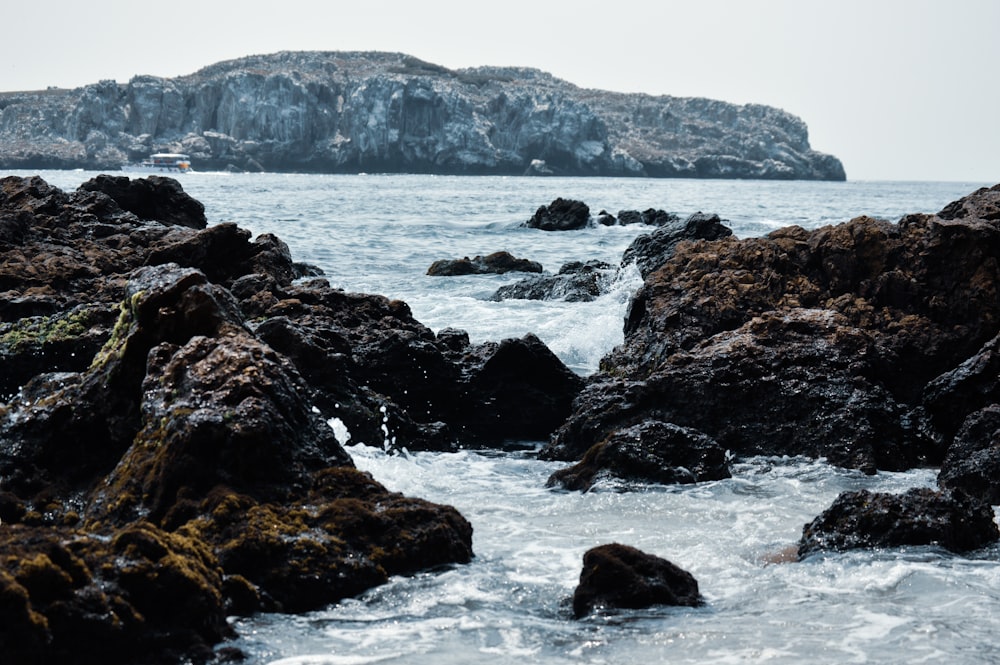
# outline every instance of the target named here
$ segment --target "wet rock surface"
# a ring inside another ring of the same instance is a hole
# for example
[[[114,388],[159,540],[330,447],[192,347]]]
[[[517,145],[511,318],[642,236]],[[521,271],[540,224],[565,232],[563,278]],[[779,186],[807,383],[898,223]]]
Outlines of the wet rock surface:
[[[646,483],[683,484],[731,478],[724,449],[713,440],[697,431],[658,421],[646,421],[640,424],[617,431],[606,440],[597,444],[587,451],[579,463],[556,472],[549,478],[548,484],[571,490],[586,490],[602,479],[623,479]]]
[[[589,206],[581,201],[569,199],[557,198],[549,204],[540,206],[528,221],[524,222],[524,226],[545,231],[568,231],[581,229],[587,227],[591,222]]]
[[[916,488],[901,494],[872,493],[865,490],[842,493],[829,508],[804,528],[798,551],[800,557],[824,551],[843,551],[851,549],[935,545],[957,552],[973,550],[997,541],[1000,537],[991,506],[963,493],[940,492],[927,488]]]
[[[671,254],[650,272],[630,305],[623,344],[603,359],[600,369],[574,403],[574,412],[542,452],[543,457],[573,461],[616,432],[650,419],[699,430],[735,454],[809,455],[868,472],[941,464],[959,427],[969,414],[993,403],[992,341],[1000,325],[1000,230],[995,219],[1000,188],[980,189],[937,214],[909,214],[896,223],[864,217],[811,231],[789,226],[759,238],[738,239],[719,231],[718,221],[711,221],[711,238],[676,243]]]
[[[538,273],[542,272],[542,266],[537,262],[526,259],[517,258],[505,251],[501,251],[484,256],[477,256],[472,259],[466,257],[455,260],[445,259],[436,261],[429,267],[427,274],[433,276],[455,276],[475,274],[504,274],[510,272],[521,272]]]
[[[206,661],[212,657],[212,645],[230,635],[226,614],[314,609],[385,582],[390,576],[470,561],[472,528],[454,508],[396,494],[356,469],[338,437],[383,447],[451,449],[456,443],[545,437],[563,421],[582,383],[534,336],[473,346],[462,331],[444,330],[437,335],[413,319],[405,303],[332,289],[322,278],[294,282],[303,273],[279,238],[265,235],[253,240],[233,223],[205,227],[170,214],[140,215],[123,209],[107,189],[137,210],[171,208],[180,188],[161,179],[148,186],[95,178],[96,187],[64,193],[37,178],[0,179],[0,355],[5,365],[0,431],[0,647],[17,662],[96,659],[106,662]]]
[[[696,607],[702,604],[697,582],[691,574],[668,561],[626,545],[615,543],[592,548],[584,554],[582,575],[573,597],[573,613],[576,618],[584,617],[596,609],[638,609],[659,605]]]
[[[636,264],[644,278],[669,259],[677,245],[684,240],[714,240],[731,236],[733,232],[724,225],[718,215],[708,215],[699,212],[691,215],[683,221],[675,217],[664,220],[654,232],[636,238],[625,251],[620,265]]]
[[[497,301],[512,299],[539,300],[564,300],[568,302],[588,302],[608,291],[606,286],[613,281],[617,271],[612,265],[599,261],[588,261],[586,262],[571,262],[563,265],[557,274],[528,277],[512,284],[501,287],[491,296],[490,300]]]

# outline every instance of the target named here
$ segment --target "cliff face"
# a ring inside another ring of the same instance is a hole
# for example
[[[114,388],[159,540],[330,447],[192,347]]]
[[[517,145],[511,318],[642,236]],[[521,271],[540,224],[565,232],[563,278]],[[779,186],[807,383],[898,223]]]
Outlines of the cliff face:
[[[845,171],[837,158],[810,150],[805,122],[779,109],[757,105],[740,106],[712,100],[585,90],[534,69],[488,67],[450,70],[398,53],[287,52],[218,63],[188,76],[171,79],[139,75],[126,84],[105,81],[78,89],[0,94],[0,168],[115,168],[160,150],[190,153],[196,169],[240,168],[280,171],[538,174],[815,179],[843,180]]]

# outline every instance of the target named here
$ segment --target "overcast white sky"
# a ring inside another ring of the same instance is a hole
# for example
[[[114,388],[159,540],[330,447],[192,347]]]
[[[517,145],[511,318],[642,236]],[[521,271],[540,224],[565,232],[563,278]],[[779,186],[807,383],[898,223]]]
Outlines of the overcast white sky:
[[[942,180],[1000,183],[1000,0],[502,0],[486,3],[452,0],[245,0],[237,1],[38,0],[8,3],[0,12],[0,91],[74,87],[104,79],[126,81],[136,74],[179,76],[221,60],[283,50],[397,50],[451,68],[485,65],[533,66],[584,87],[761,103],[780,107],[806,120],[813,148],[840,156],[851,180]]]

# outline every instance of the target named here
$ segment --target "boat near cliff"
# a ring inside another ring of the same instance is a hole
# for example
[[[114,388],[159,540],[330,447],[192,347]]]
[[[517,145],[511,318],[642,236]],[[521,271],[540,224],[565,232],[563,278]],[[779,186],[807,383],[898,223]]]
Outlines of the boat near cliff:
[[[137,164],[126,165],[122,167],[123,171],[151,173],[168,173],[172,174],[192,172],[191,161],[188,155],[179,153],[155,153]]]

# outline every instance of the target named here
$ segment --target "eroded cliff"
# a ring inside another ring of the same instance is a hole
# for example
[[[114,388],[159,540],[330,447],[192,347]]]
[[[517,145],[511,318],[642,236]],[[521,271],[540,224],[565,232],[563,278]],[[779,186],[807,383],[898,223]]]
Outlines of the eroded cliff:
[[[845,172],[838,158],[811,150],[804,121],[779,109],[758,105],[736,105],[712,100],[586,90],[535,69],[487,67],[451,70],[399,53],[322,52],[286,52],[221,62],[177,79],[138,75],[126,84],[104,81],[78,89],[0,93],[0,168],[116,168],[160,150],[191,154],[196,168],[323,172],[413,172],[467,174],[539,174],[844,180]]]

